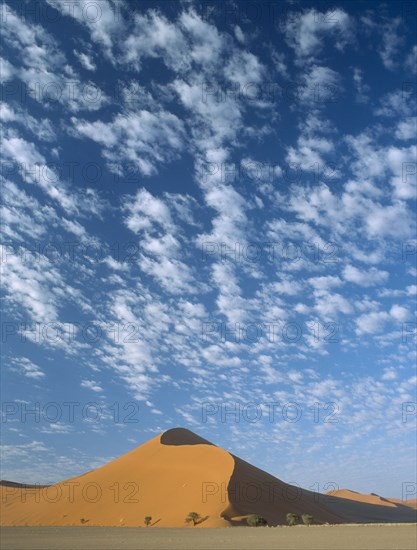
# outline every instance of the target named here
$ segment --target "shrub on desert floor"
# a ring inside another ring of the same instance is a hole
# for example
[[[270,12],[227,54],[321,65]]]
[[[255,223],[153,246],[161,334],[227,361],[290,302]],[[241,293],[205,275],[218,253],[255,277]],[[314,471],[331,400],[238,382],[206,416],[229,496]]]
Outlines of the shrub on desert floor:
[[[246,520],[248,525],[252,527],[263,526],[267,525],[267,520],[261,516],[257,515],[249,515]]]
[[[314,522],[314,518],[312,515],[306,514],[302,514],[302,516],[301,517],[304,524],[305,525],[309,526]]]
[[[292,513],[288,513],[286,516],[286,519],[289,526],[293,526],[297,524],[300,520],[300,517],[296,514]]]
[[[151,524],[152,518],[151,516],[146,516],[144,519],[144,523],[146,526],[147,527]]]
[[[193,523],[193,527],[194,526],[202,519],[200,515],[198,513],[194,512],[190,512],[185,519],[185,522],[188,523]]]

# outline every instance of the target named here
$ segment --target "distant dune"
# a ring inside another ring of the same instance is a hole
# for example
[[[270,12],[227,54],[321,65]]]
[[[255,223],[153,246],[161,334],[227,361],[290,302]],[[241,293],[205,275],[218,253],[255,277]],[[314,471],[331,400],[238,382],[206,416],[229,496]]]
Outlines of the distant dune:
[[[416,506],[416,499],[405,501],[398,499],[382,497],[373,493],[369,494],[364,494],[346,489],[336,491],[332,491],[326,494],[331,497],[337,497],[332,502],[331,506],[336,511],[342,512],[353,521],[358,522],[366,522],[370,523],[375,522],[413,522],[417,521]]]
[[[372,504],[386,506],[391,507],[395,507],[399,505],[415,508],[417,504],[417,499],[413,499],[407,501],[399,499],[382,497],[374,493],[364,494],[350,490],[346,489],[341,490],[328,492],[327,495],[334,496],[341,498]]]
[[[271,525],[284,524],[287,512],[312,514],[318,523],[375,522],[416,522],[416,513],[413,508],[395,500],[371,495],[363,495],[345,490],[327,495],[321,495],[289,485],[229,453],[188,430],[177,428],[168,431],[104,466],[74,478],[49,486],[29,486],[6,481],[0,482],[1,496],[1,524],[11,526],[33,525],[141,526],[145,516],[151,516],[153,527],[190,527],[184,521],[189,512],[198,512],[200,519],[195,527],[223,527],[246,524],[245,519],[248,514],[261,514]]]

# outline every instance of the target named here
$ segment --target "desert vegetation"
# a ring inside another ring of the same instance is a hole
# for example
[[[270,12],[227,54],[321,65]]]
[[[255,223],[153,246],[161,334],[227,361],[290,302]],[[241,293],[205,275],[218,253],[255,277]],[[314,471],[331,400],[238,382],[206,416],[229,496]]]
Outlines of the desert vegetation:
[[[259,515],[254,514],[247,517],[247,524],[252,527],[264,526],[267,525],[267,520],[261,516]]]
[[[287,523],[290,527],[291,526],[302,524],[309,526],[314,523],[314,518],[312,515],[308,514],[303,514],[300,516],[294,513],[287,513],[286,518]]]
[[[193,523],[193,527],[194,526],[199,523],[202,519],[200,515],[196,512],[189,512],[189,513],[185,519],[185,522],[188,523]]]
[[[287,523],[289,526],[293,526],[298,524],[300,520],[300,518],[297,514],[291,513],[287,513],[286,517]]]
[[[301,518],[304,524],[305,525],[310,526],[314,521],[314,519],[312,515],[308,514],[302,514]]]

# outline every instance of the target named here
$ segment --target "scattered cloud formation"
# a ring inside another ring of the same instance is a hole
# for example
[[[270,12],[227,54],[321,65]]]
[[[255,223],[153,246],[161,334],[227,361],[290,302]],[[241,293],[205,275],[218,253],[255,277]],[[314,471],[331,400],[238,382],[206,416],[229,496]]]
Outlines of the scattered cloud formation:
[[[4,94],[0,105],[2,137],[3,239],[1,268],[4,285],[5,387],[10,397],[3,449],[6,476],[21,482],[54,481],[95,467],[170,427],[183,424],[290,482],[291,475],[306,483],[306,453],[315,459],[313,475],[321,482],[324,465],[333,464],[327,476],[342,472],[341,486],[400,497],[399,477],[390,481],[379,475],[375,456],[390,457],[386,441],[392,440],[405,475],[412,475],[415,465],[409,457],[414,427],[404,403],[415,403],[416,149],[415,87],[404,85],[415,73],[416,50],[409,26],[395,7],[363,10],[348,1],[322,10],[289,3],[277,23],[263,12],[255,22],[247,14],[231,22],[216,10],[202,10],[198,1],[135,6],[123,0],[79,1],[71,7],[66,0],[41,0],[54,21],[19,12],[7,1],[1,59]],[[233,416],[248,403],[256,403],[262,414],[258,424]],[[358,478],[355,460],[374,465],[373,487]],[[290,402],[302,408],[300,420],[292,423],[281,410]],[[276,451],[284,445],[296,468],[275,464]],[[271,421],[267,403],[275,403],[280,413]],[[53,456],[55,467],[47,466],[45,457]]]

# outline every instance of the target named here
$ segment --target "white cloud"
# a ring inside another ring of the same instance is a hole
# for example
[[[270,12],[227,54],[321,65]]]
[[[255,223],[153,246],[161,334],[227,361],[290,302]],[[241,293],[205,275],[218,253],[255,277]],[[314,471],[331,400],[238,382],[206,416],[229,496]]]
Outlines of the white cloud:
[[[382,46],[379,53],[385,67],[390,70],[394,70],[398,65],[398,57],[399,51],[404,42],[403,32],[404,32],[402,19],[399,16],[386,23],[382,28]]]
[[[223,38],[215,26],[210,24],[202,19],[192,10],[181,13],[180,20],[182,25],[191,38],[191,44],[190,53],[192,58],[195,62],[199,63],[207,68],[213,67],[219,60],[220,55],[225,45]]]
[[[316,109],[323,108],[328,105],[340,101],[341,95],[343,91],[340,74],[334,70],[328,67],[314,64],[303,74],[302,83],[298,96],[301,102],[310,108],[315,107]]]
[[[186,292],[194,294],[200,289],[199,285],[194,282],[194,271],[179,259],[182,243],[176,235],[179,230],[173,221],[168,201],[178,215],[178,210],[173,204],[181,204],[178,198],[166,194],[166,201],[154,196],[145,189],[140,189],[133,200],[130,196],[125,203],[125,210],[127,214],[125,221],[126,226],[135,233],[141,235],[141,252],[138,259],[137,264],[143,272],[154,277],[166,292],[175,294]],[[187,203],[183,201],[182,206]]]
[[[32,458],[33,453],[43,452],[47,452],[50,450],[42,442],[38,441],[33,441],[29,443],[25,443],[18,445],[1,445],[1,451],[3,460],[13,460],[19,457],[23,457]]]
[[[85,25],[90,31],[92,40],[102,45],[109,58],[113,59],[113,55],[112,51],[115,39],[119,38],[122,35],[125,28],[121,9],[124,4],[119,0],[102,0],[98,3],[87,0],[80,0],[73,4],[68,4],[67,0],[46,0],[52,7],[59,10],[63,15],[72,17],[77,20],[80,24]]]
[[[211,93],[206,93],[204,87],[205,83],[197,82],[190,84],[184,80],[180,79],[176,79],[172,84],[173,90],[177,93],[180,100],[184,107],[189,110],[192,122],[193,142],[196,148],[201,151],[215,151],[223,147],[225,142],[232,142],[243,125],[243,117],[242,108],[237,101],[229,100],[222,100]],[[219,90],[216,85],[215,90]]]
[[[99,393],[103,391],[103,388],[93,380],[82,380],[81,383],[81,387],[87,389],[88,389],[94,392]]]
[[[245,232],[245,226],[247,222],[245,203],[244,199],[232,186],[226,185],[220,185],[207,190],[205,196],[206,204],[217,212],[216,216],[212,221],[212,229],[210,234],[199,235],[198,242],[203,245],[204,243],[211,242],[218,244],[223,243],[227,245],[230,249],[234,250],[238,244],[243,245],[246,239]]]
[[[343,276],[346,281],[355,283],[361,286],[368,287],[376,285],[380,285],[386,283],[389,277],[389,273],[386,271],[379,270],[373,267],[367,271],[362,271],[354,266],[348,264],[343,270]]]
[[[189,53],[186,40],[180,27],[170,22],[163,16],[154,11],[150,11],[143,15],[139,13],[135,15],[133,32],[126,39],[124,43],[124,62],[135,65],[137,69],[140,69],[140,64],[143,57],[162,57],[167,66],[176,71],[181,71],[190,67]]]
[[[314,9],[306,10],[301,14],[297,14],[297,17],[292,17],[290,12],[285,31],[288,44],[293,48],[296,55],[302,59],[314,58],[318,56],[324,47],[326,38],[331,38],[337,49],[341,50],[351,38],[351,30],[352,24],[350,16],[342,9],[336,8],[323,12]]]
[[[405,64],[409,71],[410,70],[414,75],[417,71],[417,45],[414,45],[411,50],[406,59]]]
[[[375,110],[375,114],[389,118],[397,119],[400,117],[406,117],[415,116],[415,104],[412,91],[408,86],[404,85],[402,90],[396,90],[392,92],[388,92],[379,99],[379,107]]]
[[[302,171],[315,170],[316,166],[323,167],[323,171],[327,165],[323,157],[334,151],[334,144],[329,140],[324,138],[314,137],[308,137],[301,135],[297,141],[297,148],[289,147],[287,158],[289,165],[293,165]],[[333,178],[338,175],[333,170],[332,175]]]
[[[384,373],[382,377],[382,380],[393,380],[397,379],[398,375],[396,371],[393,367],[388,368],[384,369]]]
[[[6,264],[1,265],[4,286],[8,291],[9,295],[7,300],[8,302],[20,304],[34,322],[47,322],[58,321],[58,302],[60,301],[59,294],[55,294],[53,289],[56,289],[65,287],[64,282],[56,269],[50,269],[51,266],[44,259],[32,260],[29,264],[29,258],[24,265],[19,256],[10,256]]]
[[[38,380],[44,378],[45,374],[41,368],[26,357],[17,357],[12,360],[12,364],[15,366],[16,370],[18,370],[26,377],[34,380]]]
[[[244,51],[234,51],[232,55],[229,58],[224,68],[224,73],[227,79],[231,82],[238,85],[243,88],[250,85],[257,84],[259,85],[262,82],[265,69],[256,56],[250,52]]]
[[[404,322],[410,319],[411,317],[410,313],[406,307],[396,304],[391,307],[389,314],[390,313],[391,317],[397,321],[402,322]]]
[[[76,50],[74,50],[74,54],[78,59],[81,64],[84,68],[85,69],[89,71],[95,71],[97,68],[91,56],[83,52],[80,52]]]
[[[279,52],[274,49],[272,49],[271,57],[272,57],[273,64],[275,69],[278,74],[279,75],[285,78],[289,77],[288,76],[288,70],[287,65],[285,60],[285,56],[283,53]]]
[[[391,307],[390,312],[382,311],[373,311],[369,313],[361,315],[356,321],[357,326],[356,331],[357,335],[368,334],[375,334],[383,332],[387,323],[392,322],[396,325],[399,330],[401,330],[401,324],[410,318],[410,312],[404,307],[396,304]]]
[[[21,65],[13,69],[13,73],[25,83],[30,91],[31,97],[43,105],[51,107],[60,104],[75,112],[82,110],[93,111],[99,109],[108,102],[108,98],[100,88],[91,81],[82,82],[75,71],[68,63],[65,55],[60,48],[55,38],[44,28],[40,25],[28,23],[25,19],[19,17],[9,6],[7,10],[7,22],[4,26],[4,39],[8,46],[14,50],[20,61]],[[6,67],[6,71],[10,74],[10,67]]]
[[[167,67],[179,74],[187,72],[191,69],[193,63],[200,64],[204,71],[207,71],[218,63],[224,46],[224,41],[217,28],[201,18],[191,9],[180,14],[177,22],[171,22],[160,13],[154,10],[150,10],[144,14],[135,13],[133,31],[128,35],[124,42],[123,62],[132,64],[136,69],[140,71],[142,58],[151,57],[158,57],[162,58]]]
[[[84,121],[73,118],[72,122],[78,136],[89,138],[103,146],[103,155],[109,162],[109,166],[118,166],[119,171],[129,163],[137,167],[142,174],[147,175],[155,174],[160,166],[176,158],[183,149],[185,144],[184,139],[185,137],[183,123],[177,116],[166,111],[155,113],[145,110],[140,110],[116,115],[112,122],[105,123],[100,120],[93,122]]]
[[[369,97],[370,89],[369,85],[364,82],[363,73],[361,69],[356,66],[353,70],[353,78],[354,84],[356,91],[356,98],[359,103],[366,103],[369,101]]]
[[[314,309],[328,322],[336,322],[338,314],[342,313],[346,315],[353,313],[353,308],[349,299],[337,293],[333,293],[326,291],[314,291],[315,302]]]
[[[292,296],[300,295],[303,289],[303,285],[298,281],[291,277],[284,278],[284,276],[281,281],[274,283],[270,286],[279,294],[282,294]]]
[[[416,167],[417,151],[417,146],[413,145],[408,148],[389,147],[386,151],[386,161],[393,176],[391,179],[391,183],[394,188],[394,195],[400,199],[414,199],[416,195],[417,181],[417,171]]]
[[[170,211],[166,204],[160,199],[154,196],[145,189],[142,189],[136,192],[133,202],[131,198],[126,201],[125,206],[128,215],[126,219],[126,225],[133,232],[138,233],[146,229],[150,229],[153,224],[161,225],[164,229],[169,229],[173,227]]]
[[[374,205],[369,212],[366,218],[366,227],[371,238],[376,238],[384,236],[396,238],[406,238],[413,233],[413,221],[411,212],[404,203],[399,202],[389,206]]]
[[[57,138],[55,131],[51,122],[47,119],[37,119],[29,114],[27,110],[21,107],[1,102],[0,105],[0,117],[3,123],[16,123],[21,125],[35,135],[40,140],[50,142],[55,141]]]
[[[235,25],[234,28],[234,33],[237,40],[242,44],[243,44],[247,41],[246,40],[245,36],[240,26],[239,25]]]
[[[16,73],[16,70],[10,62],[6,59],[0,56],[0,83],[4,83],[11,80]]]
[[[396,129],[395,135],[398,139],[406,141],[414,138],[417,132],[417,117],[409,117],[399,122]]]
[[[323,290],[327,290],[333,287],[341,286],[343,283],[338,276],[334,276],[328,275],[330,276],[323,276],[310,278],[308,282],[317,290],[321,291]]]
[[[90,208],[81,199],[79,194],[75,192],[71,192],[68,187],[61,179],[60,175],[54,169],[53,165],[49,164],[45,158],[38,150],[34,143],[19,137],[4,137],[3,142],[3,153],[5,157],[15,163],[15,166],[21,169],[22,177],[26,182],[38,185],[48,196],[61,206],[64,211],[72,214],[77,213],[79,208],[85,207]]]

